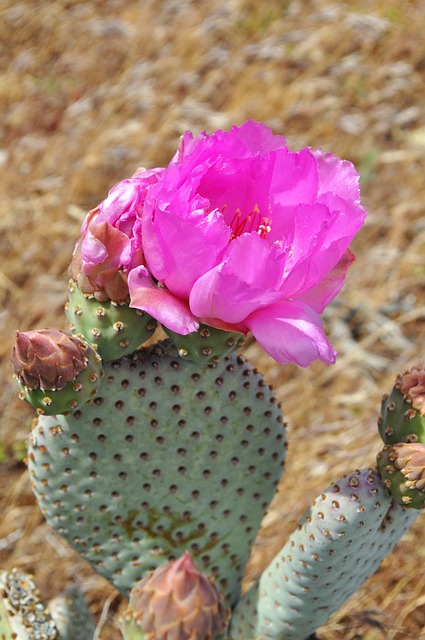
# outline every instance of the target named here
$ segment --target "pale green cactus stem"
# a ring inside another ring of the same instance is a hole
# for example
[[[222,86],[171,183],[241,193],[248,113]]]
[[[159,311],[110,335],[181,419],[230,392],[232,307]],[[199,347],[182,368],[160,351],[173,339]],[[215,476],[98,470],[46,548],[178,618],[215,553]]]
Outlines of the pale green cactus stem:
[[[201,364],[205,365],[218,362],[220,358],[224,357],[238,350],[245,343],[245,336],[240,333],[227,331],[201,324],[197,332],[193,332],[186,335],[180,335],[164,327],[165,332],[172,340],[176,346],[179,354],[183,358]]]
[[[126,302],[102,301],[97,300],[94,294],[88,294],[81,292],[74,280],[69,280],[69,299],[65,307],[66,314],[70,324],[70,329],[75,335],[80,335],[93,344],[104,361],[117,359],[134,351],[150,338],[154,332],[158,322],[144,312],[130,307]]]
[[[231,606],[238,600],[245,566],[256,534],[281,476],[285,452],[285,433],[281,411],[273,393],[264,380],[242,357],[233,355],[207,367],[182,360],[169,340],[104,365],[105,373],[100,395],[69,416],[39,416],[29,440],[28,465],[31,481],[42,512],[54,528],[103,575],[125,594],[149,571],[189,551],[202,570],[213,576]]]
[[[5,640],[60,640],[55,623],[46,607],[42,601],[40,594],[31,576],[17,569],[13,569],[9,572],[5,571],[0,572],[0,639]]]
[[[226,629],[230,615],[230,610],[224,606],[222,596],[211,579],[205,575],[196,567],[189,554],[185,553],[181,558],[160,567],[136,584],[131,592],[129,605],[120,620],[120,628],[125,640],[207,640],[213,640],[222,636]]]
[[[54,329],[18,332],[12,354],[12,361],[14,372],[20,387],[20,396],[41,414],[52,415],[74,411],[98,394],[103,371],[101,358],[88,342]]]
[[[318,497],[306,512],[284,546],[267,568],[253,588],[240,601],[236,607],[232,618],[230,635],[233,640],[303,640],[326,621],[377,569],[385,556],[391,552],[394,546],[418,515],[418,511],[406,510],[394,502],[376,471],[372,469],[365,469],[349,474],[332,485]]]

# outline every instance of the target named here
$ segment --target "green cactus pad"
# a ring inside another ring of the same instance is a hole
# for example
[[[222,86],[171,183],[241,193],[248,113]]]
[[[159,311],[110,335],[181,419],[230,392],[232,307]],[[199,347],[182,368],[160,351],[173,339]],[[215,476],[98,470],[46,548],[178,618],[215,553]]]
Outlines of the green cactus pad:
[[[41,600],[39,592],[31,576],[15,568],[8,572],[4,571],[0,572],[0,640],[59,640],[59,638],[55,624],[45,606]]]
[[[204,367],[182,360],[173,346],[167,341],[105,365],[105,374],[101,395],[70,416],[39,416],[30,438],[28,464],[33,487],[43,513],[55,529],[102,574],[125,594],[150,570],[189,551],[200,568],[213,576],[217,585],[233,604],[238,599],[241,581],[251,545],[281,476],[285,450],[285,435],[281,411],[274,395],[261,376],[243,358],[233,355],[216,365]]]
[[[87,361],[87,367],[81,371],[73,381],[68,382],[64,388],[51,390],[38,388],[31,389],[18,381],[20,389],[19,396],[33,407],[40,414],[51,415],[64,414],[75,411],[98,394],[103,374],[102,361],[99,355],[91,345],[84,339],[84,343],[87,347],[86,355]]]
[[[89,609],[87,601],[82,591],[77,586],[73,585],[66,589],[64,593],[56,597],[49,602],[49,611],[58,631],[58,640],[91,640],[95,632],[95,625]]]
[[[400,384],[398,379],[391,393],[383,397],[381,407],[381,414],[378,420],[378,424],[379,432],[385,444],[395,444],[401,442],[420,442],[425,443],[425,416],[421,415],[421,412],[414,408],[411,402],[405,396],[400,389]]]
[[[209,326],[201,324],[198,331],[183,335],[178,334],[165,327],[164,330],[176,346],[179,354],[183,358],[201,364],[209,364],[217,362],[223,357],[227,356],[239,349],[245,343],[245,336],[240,333],[225,331]]]
[[[410,443],[400,443],[394,446],[385,445],[381,452],[377,455],[377,461],[380,474],[384,483],[397,503],[407,508],[422,509],[425,507],[425,445],[421,443],[412,444]],[[405,454],[408,449],[412,450]]]
[[[80,334],[93,343],[104,361],[114,360],[133,352],[152,336],[157,324],[153,318],[144,312],[130,307],[126,303],[120,304],[112,301],[100,302],[92,295],[82,293],[72,279],[69,283],[69,299],[65,308],[67,317],[70,323],[70,330],[76,335]]]
[[[284,546],[267,568],[254,588],[243,597],[235,609],[230,635],[234,640],[242,638],[249,640],[259,637],[263,640],[304,640],[328,619],[377,569],[385,556],[391,552],[394,546],[418,515],[417,511],[405,510],[393,501],[376,471],[371,469],[363,469],[344,477],[321,494],[306,512]]]

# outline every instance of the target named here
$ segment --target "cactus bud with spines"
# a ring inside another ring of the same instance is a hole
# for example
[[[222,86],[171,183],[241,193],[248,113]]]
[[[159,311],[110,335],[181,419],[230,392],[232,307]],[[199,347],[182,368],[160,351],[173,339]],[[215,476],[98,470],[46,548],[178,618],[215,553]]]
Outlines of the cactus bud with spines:
[[[74,411],[98,393],[103,372],[101,359],[98,353],[84,340],[55,329],[46,329],[26,332],[18,332],[12,354],[12,362],[15,375],[21,388],[20,397],[25,400],[41,414],[51,415]]]
[[[417,509],[421,509],[425,507],[425,444],[419,443],[399,443],[393,446],[389,445],[385,445],[382,451],[378,454],[377,459],[379,469],[381,477],[397,503],[410,508]]]
[[[381,408],[381,414],[378,420],[379,431],[384,443],[392,445],[402,442],[425,442],[425,370],[421,367],[415,366],[398,377],[390,394],[383,397]]]
[[[221,358],[231,354],[239,349],[245,343],[245,336],[240,333],[228,331],[201,324],[197,332],[193,332],[186,335],[177,334],[164,326],[164,330],[177,347],[179,355],[183,358],[197,363],[206,365],[216,362]]]
[[[83,293],[74,281],[70,279],[69,286],[69,299],[65,307],[67,317],[70,323],[70,330],[77,335],[81,335],[96,347],[103,360],[114,360],[133,352],[152,336],[157,325],[156,321],[146,313],[138,309],[130,308],[127,302],[117,302],[109,300],[100,301],[92,294]]]
[[[131,592],[129,606],[120,620],[120,627],[125,640],[197,640],[212,640],[224,632],[230,615],[230,610],[225,607],[220,593],[214,583],[196,567],[188,552],[180,558],[161,566],[135,585]]]

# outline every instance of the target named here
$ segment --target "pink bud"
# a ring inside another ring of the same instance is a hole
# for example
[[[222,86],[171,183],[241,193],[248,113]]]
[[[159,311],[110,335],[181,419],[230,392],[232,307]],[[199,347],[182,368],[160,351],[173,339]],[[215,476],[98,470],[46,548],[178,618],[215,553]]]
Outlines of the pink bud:
[[[397,381],[401,391],[409,402],[411,402],[412,406],[423,415],[425,415],[425,370],[423,367],[413,366],[410,370],[404,373]]]
[[[224,607],[221,595],[211,579],[201,573],[193,562],[189,553],[185,553],[182,557],[159,568],[137,584],[131,592],[129,608],[125,615],[125,619],[132,618],[148,640],[212,640],[225,630],[230,612]]]
[[[55,390],[62,389],[80,373],[87,365],[87,345],[82,341],[62,331],[50,329],[25,332],[17,332],[16,339],[12,354],[12,363],[14,372],[20,383],[31,389]]]

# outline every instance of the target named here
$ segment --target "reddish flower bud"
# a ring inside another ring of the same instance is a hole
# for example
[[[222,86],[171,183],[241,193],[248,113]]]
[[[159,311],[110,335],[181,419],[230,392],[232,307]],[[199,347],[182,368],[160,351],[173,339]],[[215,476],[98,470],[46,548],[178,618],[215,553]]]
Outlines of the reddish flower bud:
[[[415,366],[403,374],[398,381],[397,381],[404,396],[421,415],[425,415],[425,370],[423,367]]]
[[[415,488],[422,491],[425,487],[425,445],[421,443],[401,443],[393,446],[393,452],[390,456],[395,468],[401,471],[407,480],[406,484],[408,488]]]
[[[409,443],[398,443],[393,446],[387,444],[377,456],[378,466],[381,477],[396,502],[405,507],[417,509],[423,509],[425,506],[425,444],[417,442]]]
[[[16,342],[13,348],[12,361],[14,372],[21,384],[31,389],[56,390],[63,389],[69,381],[73,381],[80,372],[87,367],[87,345],[82,341],[62,331],[50,329],[25,332],[17,332]]]
[[[148,640],[212,640],[225,631],[229,614],[223,603],[221,595],[212,581],[197,569],[189,554],[185,553],[182,557],[159,568],[135,586],[131,593],[129,606],[122,621],[122,631],[125,639],[139,637]]]

